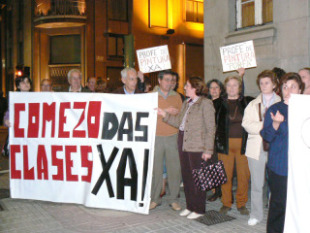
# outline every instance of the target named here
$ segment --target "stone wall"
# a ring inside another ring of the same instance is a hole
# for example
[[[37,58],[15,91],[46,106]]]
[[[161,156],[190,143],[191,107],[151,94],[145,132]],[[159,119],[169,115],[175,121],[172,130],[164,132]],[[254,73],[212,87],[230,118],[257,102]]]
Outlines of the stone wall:
[[[297,72],[301,68],[309,65],[309,0],[273,0],[273,23],[257,26],[236,31],[235,8],[236,10],[235,1],[231,0],[222,0],[220,1],[212,0],[205,1],[204,16],[205,29],[204,36],[204,55],[205,81],[215,78],[219,78],[222,82],[228,75],[236,73],[223,73],[219,49],[220,46],[251,40],[254,41],[255,50],[258,67],[246,70],[245,79],[245,94],[255,96],[259,91],[256,84],[256,78],[259,73],[265,69],[271,69],[274,67],[279,67],[287,71]]]

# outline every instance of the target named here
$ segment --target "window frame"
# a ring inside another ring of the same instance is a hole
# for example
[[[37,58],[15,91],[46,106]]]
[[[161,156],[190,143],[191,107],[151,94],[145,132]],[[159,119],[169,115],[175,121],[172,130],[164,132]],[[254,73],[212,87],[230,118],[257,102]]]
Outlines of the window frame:
[[[255,24],[253,26],[262,25],[263,23],[263,0],[253,0],[254,2],[254,20]],[[252,2],[252,0],[248,0],[248,1],[242,3],[242,0],[236,0],[236,26],[237,30],[243,28],[242,25],[242,4],[246,4],[247,3]],[[251,27],[253,27],[252,26],[248,26]]]
[[[126,0],[126,14],[125,19],[116,18],[112,17],[109,16],[109,12],[108,11],[107,16],[108,20],[115,21],[128,22],[129,20],[129,4],[128,0]],[[109,1],[107,1],[107,9],[109,9],[110,5]]]
[[[166,24],[164,25],[158,25],[152,21],[153,17],[154,10],[152,10],[152,1],[157,1],[155,0],[148,0],[148,15],[149,23],[148,21],[149,25],[148,24],[149,28],[168,28],[169,26],[169,0],[165,0],[166,2],[166,10],[165,14],[167,14],[163,17],[166,17]]]
[[[183,3],[184,9],[184,20],[185,22],[194,23],[204,23],[204,21],[200,22],[201,21],[197,21],[187,20],[187,1],[196,2],[197,2],[197,5],[199,1],[200,2],[203,4],[204,7],[204,0],[184,0],[184,5]],[[197,12],[194,12],[195,14],[196,17],[198,13],[198,9]],[[204,11],[204,8],[203,9]]]
[[[107,51],[106,49],[107,58],[110,60],[119,60],[124,59],[124,55],[125,41],[124,36],[123,34],[119,34],[109,33],[106,35],[107,41],[106,39],[107,45]],[[115,43],[115,47],[116,55],[110,55],[109,52],[109,37],[112,37],[116,39]],[[118,42],[116,41],[121,40],[123,41],[123,53],[124,54],[120,55],[117,53],[118,49]]]

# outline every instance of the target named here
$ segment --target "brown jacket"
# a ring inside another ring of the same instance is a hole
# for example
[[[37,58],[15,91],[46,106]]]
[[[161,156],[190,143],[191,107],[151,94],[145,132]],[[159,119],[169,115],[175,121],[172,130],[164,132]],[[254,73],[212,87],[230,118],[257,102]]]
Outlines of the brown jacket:
[[[183,145],[183,151],[192,152],[202,152],[204,153],[213,154],[214,144],[214,140],[216,127],[215,122],[215,112],[212,101],[206,98],[201,96],[191,107],[188,113],[187,118],[185,123]],[[185,101],[180,112],[177,116],[173,116],[168,114],[166,116],[163,120],[169,124],[175,127],[179,128],[188,107],[188,101]]]

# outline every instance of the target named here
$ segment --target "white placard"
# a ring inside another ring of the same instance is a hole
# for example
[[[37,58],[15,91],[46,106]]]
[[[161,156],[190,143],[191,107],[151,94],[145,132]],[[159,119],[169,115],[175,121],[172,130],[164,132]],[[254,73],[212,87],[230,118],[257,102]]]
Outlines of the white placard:
[[[231,45],[220,47],[221,59],[222,60],[223,72],[226,72],[236,70],[240,68],[248,68],[255,67],[257,66],[255,53],[253,41],[251,40],[252,41],[248,41]]]
[[[171,65],[168,47],[167,45],[162,45],[164,46],[150,47],[152,48],[141,49],[136,51],[139,65],[139,70],[144,73],[148,73],[155,72],[163,70],[171,69]]]
[[[32,199],[57,202],[82,204],[89,207],[104,208],[129,211],[148,215],[149,209],[157,114],[156,110],[158,99],[158,93],[130,95],[123,95],[91,93],[35,93],[13,92],[10,95],[10,103],[9,108],[11,125],[9,134],[10,152],[10,192],[12,198]]]
[[[285,227],[284,232],[288,233],[297,232],[309,232],[310,226],[309,217],[310,204],[309,200],[310,194],[310,120],[310,110],[309,105],[310,99],[310,95],[292,95],[289,101],[288,117],[289,135],[288,171],[287,200],[286,208]]]

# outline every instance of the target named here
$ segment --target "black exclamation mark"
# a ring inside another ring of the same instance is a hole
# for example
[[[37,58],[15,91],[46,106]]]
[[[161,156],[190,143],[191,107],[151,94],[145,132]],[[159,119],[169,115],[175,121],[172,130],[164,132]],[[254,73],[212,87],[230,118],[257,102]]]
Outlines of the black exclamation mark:
[[[149,150],[147,149],[145,149],[144,156],[143,174],[142,189],[142,196],[141,194],[142,200],[140,201],[143,201],[144,200],[146,184],[148,168],[149,156]],[[139,206],[142,207],[145,205],[142,203],[140,203]]]

